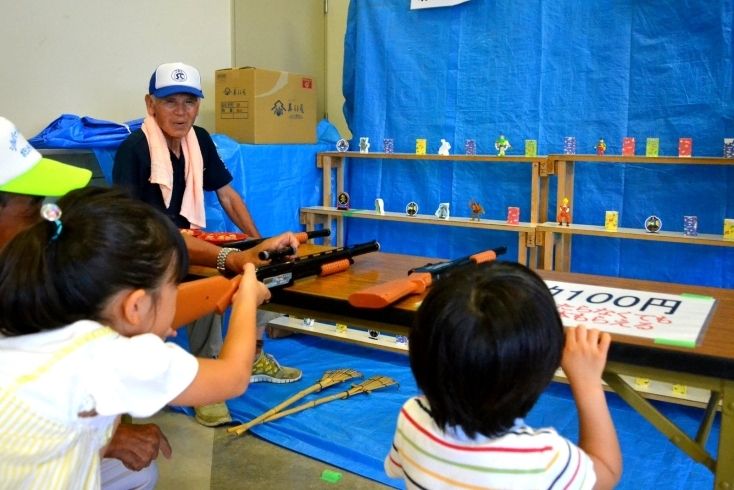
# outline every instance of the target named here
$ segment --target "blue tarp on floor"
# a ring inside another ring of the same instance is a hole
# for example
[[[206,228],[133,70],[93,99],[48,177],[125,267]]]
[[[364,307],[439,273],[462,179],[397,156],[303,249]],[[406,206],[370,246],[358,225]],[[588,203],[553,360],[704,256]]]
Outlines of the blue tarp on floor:
[[[253,433],[278,445],[386,484],[403,489],[401,481],[386,478],[382,465],[391,445],[398,413],[403,403],[418,392],[409,367],[407,356],[304,335],[278,340],[266,340],[265,349],[285,365],[303,369],[303,378],[299,382],[283,385],[260,383],[251,385],[243,396],[226,402],[235,420],[241,423],[248,422],[293,395],[318,381],[327,370],[349,368],[359,370],[366,378],[382,375],[394,378],[401,386],[381,389],[369,394],[332,402],[253,428]],[[617,489],[663,488],[670,490],[707,489],[713,487],[713,474],[702,465],[695,463],[615,394],[606,394],[623,452],[624,473]],[[569,388],[566,384],[552,383],[525,420],[534,427],[553,426],[564,436],[573,441],[578,441],[578,425],[575,407]],[[661,402],[652,403],[691,436],[694,437],[704,410]],[[305,398],[303,402],[338,393],[351,387],[347,381]],[[720,421],[717,416],[707,448],[712,454],[716,454]],[[186,345],[184,335],[175,342]]]
[[[659,137],[661,155],[678,155],[678,138],[693,137],[693,155],[722,157],[723,138],[734,137],[732,67],[734,0],[655,3],[626,0],[614,2],[473,0],[455,7],[410,11],[405,0],[352,0],[349,8],[344,67],[345,114],[357,147],[359,137],[369,137],[372,151],[382,151],[382,138],[393,138],[395,152],[415,153],[415,139],[428,139],[428,153],[437,153],[442,137],[452,145],[452,153],[463,153],[465,139],[475,139],[478,154],[495,154],[494,141],[503,133],[515,147],[507,155],[524,155],[524,140],[538,140],[538,154],[562,153],[564,136],[576,137],[578,153],[592,153],[601,136],[607,141],[607,154],[620,154],[623,137],[636,137],[636,155],[644,155],[646,137]],[[606,209],[619,211],[620,227],[641,228],[649,215],[661,217],[663,230],[683,232],[683,215],[698,216],[699,233],[722,235],[724,218],[734,218],[734,168],[721,166],[613,164],[577,163],[572,213],[575,224],[602,225]],[[417,201],[420,214],[432,214],[441,202],[449,202],[452,216],[469,216],[468,202],[472,197],[483,205],[488,219],[506,220],[508,206],[521,207],[521,221],[530,221],[530,165],[437,161],[351,160],[347,164],[347,187],[354,209],[373,209],[375,198],[383,198],[387,211],[404,212],[407,202]],[[576,236],[573,240],[572,271],[577,272],[734,288],[734,249]],[[347,242],[358,243],[377,237],[385,251],[455,259],[503,243],[509,247],[508,257],[516,257],[516,234],[365,220],[348,220]]]

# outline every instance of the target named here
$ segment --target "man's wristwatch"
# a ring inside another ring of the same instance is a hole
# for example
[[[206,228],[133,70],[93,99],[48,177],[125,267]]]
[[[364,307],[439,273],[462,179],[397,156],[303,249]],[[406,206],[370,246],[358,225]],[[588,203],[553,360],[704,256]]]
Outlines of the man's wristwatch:
[[[239,249],[224,247],[226,248],[222,248],[217,257],[217,261],[216,266],[218,271],[223,275],[226,273],[226,259],[229,254],[233,252],[237,252]]]

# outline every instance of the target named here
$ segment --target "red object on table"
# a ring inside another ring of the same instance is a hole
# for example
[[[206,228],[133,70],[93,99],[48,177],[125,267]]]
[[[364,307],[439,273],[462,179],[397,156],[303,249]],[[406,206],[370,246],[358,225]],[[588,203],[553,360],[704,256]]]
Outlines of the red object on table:
[[[235,241],[244,240],[247,238],[247,235],[243,233],[229,232],[203,232],[195,237],[205,241],[212,243],[216,245],[222,245],[231,242]]]

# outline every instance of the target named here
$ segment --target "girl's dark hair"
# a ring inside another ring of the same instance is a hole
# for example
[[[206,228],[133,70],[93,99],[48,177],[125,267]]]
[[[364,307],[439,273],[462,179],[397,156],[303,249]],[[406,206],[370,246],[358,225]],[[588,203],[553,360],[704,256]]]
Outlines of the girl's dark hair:
[[[106,321],[102,316],[109,301],[115,294],[126,289],[142,289],[153,291],[171,276],[179,283],[188,271],[188,256],[182,236],[169,219],[148,205],[133,199],[119,189],[90,187],[70,192],[56,203],[62,211],[61,221],[63,228],[56,239],[52,239],[57,229],[55,223],[43,220],[15,236],[0,253],[0,333],[9,337],[55,329],[83,319]]]
[[[512,428],[516,418],[525,416],[548,385],[560,364],[564,343],[564,330],[552,296],[542,279],[528,268],[517,263],[491,262],[459,270],[434,285],[420,307],[410,334],[410,364],[418,385],[428,399],[432,417],[439,427],[461,427],[470,438],[478,433],[491,437]]]

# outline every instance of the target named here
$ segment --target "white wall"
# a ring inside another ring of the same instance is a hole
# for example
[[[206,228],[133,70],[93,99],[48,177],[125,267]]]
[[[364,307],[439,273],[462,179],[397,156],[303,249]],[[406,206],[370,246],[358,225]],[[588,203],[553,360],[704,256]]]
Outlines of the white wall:
[[[318,120],[323,119],[325,104],[325,37],[324,0],[233,0],[234,35],[233,44],[233,56],[237,67],[250,66],[266,69],[284,71],[312,76],[316,78]]]
[[[121,122],[145,116],[143,97],[147,92],[150,76],[158,65],[165,62],[180,61],[193,65],[200,71],[205,95],[197,124],[213,131],[213,91],[215,70],[231,66],[231,0],[210,0],[199,2],[172,0],[0,0],[0,115],[12,120],[26,137],[32,137],[62,113],[68,113]]]
[[[329,0],[326,24],[326,105],[325,109],[329,120],[338,130],[342,137],[348,139],[352,137],[343,114],[344,98],[342,88],[344,49],[344,39],[346,32],[346,28],[349,0]]]

